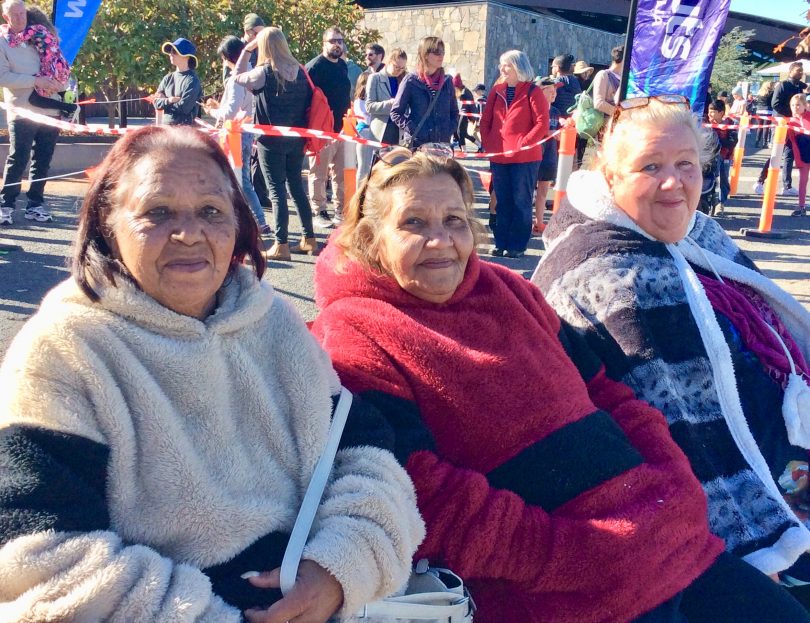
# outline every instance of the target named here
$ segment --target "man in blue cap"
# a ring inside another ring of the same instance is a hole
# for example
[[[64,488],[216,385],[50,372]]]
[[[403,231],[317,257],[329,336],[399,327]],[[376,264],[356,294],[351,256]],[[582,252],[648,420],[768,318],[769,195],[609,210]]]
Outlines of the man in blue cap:
[[[175,66],[176,70],[166,75],[161,81],[154,99],[154,105],[157,110],[162,110],[166,116],[165,123],[173,125],[193,125],[198,113],[199,103],[203,95],[203,89],[195,70],[197,63],[195,46],[188,40],[184,38],[179,38],[172,42],[167,42],[162,45],[161,51],[169,56],[171,64]]]

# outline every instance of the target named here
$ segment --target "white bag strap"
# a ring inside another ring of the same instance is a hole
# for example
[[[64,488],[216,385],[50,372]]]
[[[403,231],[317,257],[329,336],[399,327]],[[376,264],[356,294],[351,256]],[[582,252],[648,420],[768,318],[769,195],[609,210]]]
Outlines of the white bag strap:
[[[305,545],[331,471],[352,402],[352,394],[345,387],[341,387],[340,397],[334,412],[326,444],[314,470],[305,494],[282,561],[280,576],[280,586],[283,594],[287,595],[296,581],[298,568]]]
[[[402,619],[433,621],[441,620],[446,621],[457,620],[462,621],[470,613],[470,606],[468,597],[445,592],[421,593],[396,597],[391,597],[364,605],[363,609],[356,615],[359,619],[374,617],[386,617],[397,620]],[[411,603],[411,600],[417,600],[421,603]],[[447,603],[453,598],[451,603]]]

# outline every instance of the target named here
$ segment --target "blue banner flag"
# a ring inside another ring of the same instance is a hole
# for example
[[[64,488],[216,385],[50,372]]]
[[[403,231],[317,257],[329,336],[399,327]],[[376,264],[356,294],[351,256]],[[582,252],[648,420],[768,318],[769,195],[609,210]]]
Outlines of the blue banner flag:
[[[101,0],[55,0],[54,19],[54,24],[58,31],[60,38],[60,47],[68,63],[72,64],[89,31],[95,16],[101,4]]]
[[[629,58],[625,54],[625,61],[630,63],[626,97],[663,94],[680,94],[689,98],[694,112],[702,114],[718,44],[724,28],[731,0],[638,0]]]

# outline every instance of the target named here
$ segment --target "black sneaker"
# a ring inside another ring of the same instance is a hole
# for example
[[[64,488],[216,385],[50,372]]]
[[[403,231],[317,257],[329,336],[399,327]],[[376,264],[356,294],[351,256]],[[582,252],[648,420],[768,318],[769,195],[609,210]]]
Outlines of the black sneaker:
[[[800,208],[798,209],[793,211],[791,214],[792,217],[801,217],[806,216],[806,209],[804,208]]]
[[[491,256],[496,257],[503,257],[504,255],[504,250],[502,249],[497,248],[493,248],[491,252]]]
[[[524,252],[522,251],[512,251],[508,250],[503,254],[508,258],[520,258],[524,256]]]

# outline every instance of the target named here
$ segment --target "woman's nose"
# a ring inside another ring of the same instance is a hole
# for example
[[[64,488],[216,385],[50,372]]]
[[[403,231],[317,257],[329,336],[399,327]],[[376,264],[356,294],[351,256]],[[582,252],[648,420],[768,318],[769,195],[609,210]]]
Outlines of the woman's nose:
[[[200,219],[194,214],[186,213],[182,213],[177,215],[172,224],[172,229],[171,236],[173,240],[189,245],[196,243],[204,238],[203,227]]]

